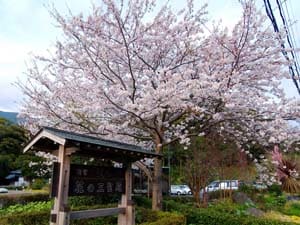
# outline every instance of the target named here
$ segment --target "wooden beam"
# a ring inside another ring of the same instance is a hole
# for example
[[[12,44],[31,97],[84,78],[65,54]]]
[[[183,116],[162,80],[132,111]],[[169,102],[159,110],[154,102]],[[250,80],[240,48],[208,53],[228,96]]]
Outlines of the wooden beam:
[[[121,200],[121,204],[117,205],[121,208],[125,208],[125,213],[123,214],[119,214],[118,217],[118,225],[135,225],[135,216],[134,207],[132,199],[132,169],[132,165],[131,163],[127,163],[126,167],[125,178],[125,194],[123,194]]]
[[[99,217],[114,215],[119,214],[124,214],[125,212],[125,208],[121,208],[120,207],[116,208],[110,208],[100,209],[90,210],[76,211],[70,212],[70,220],[79,219],[83,219]]]
[[[60,144],[58,151],[58,161],[60,164],[59,174],[58,193],[54,200],[54,206],[52,212],[51,210],[51,214],[56,214],[56,219],[52,218],[51,217],[50,224],[51,225],[67,225],[69,224],[68,219],[69,214],[68,209],[68,191],[69,185],[70,163],[70,156],[66,154],[66,150],[65,146],[61,145]]]
[[[69,156],[75,153],[81,149],[77,147],[69,147],[67,148],[66,149],[66,153],[65,154]]]
[[[144,163],[140,161],[137,161],[132,164],[135,166],[136,166],[145,173],[150,181],[152,182],[153,178],[153,175],[150,169],[147,168],[146,164],[144,164]]]
[[[126,165],[125,180],[125,194],[128,202],[128,200],[132,200],[132,165],[133,164],[129,163]]]

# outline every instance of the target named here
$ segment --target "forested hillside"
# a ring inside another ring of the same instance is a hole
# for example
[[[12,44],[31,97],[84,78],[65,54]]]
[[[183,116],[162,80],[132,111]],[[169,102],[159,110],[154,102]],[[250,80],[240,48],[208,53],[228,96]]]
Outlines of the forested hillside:
[[[17,123],[17,114],[19,113],[13,112],[8,112],[0,111],[0,117],[4,118],[14,123]]]

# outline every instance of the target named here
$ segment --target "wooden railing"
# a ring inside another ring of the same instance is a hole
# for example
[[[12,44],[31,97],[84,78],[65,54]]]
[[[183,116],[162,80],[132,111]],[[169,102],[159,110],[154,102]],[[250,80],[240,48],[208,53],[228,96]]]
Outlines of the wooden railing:
[[[91,210],[75,211],[71,211],[70,214],[70,220],[79,219],[83,219],[100,217],[114,215],[120,214],[124,214],[125,212],[125,208],[121,208],[119,207],[117,208],[111,208],[99,209]]]

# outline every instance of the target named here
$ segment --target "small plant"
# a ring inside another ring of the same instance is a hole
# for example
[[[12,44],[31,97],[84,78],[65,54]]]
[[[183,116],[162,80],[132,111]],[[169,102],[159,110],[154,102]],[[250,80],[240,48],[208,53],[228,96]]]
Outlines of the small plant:
[[[285,196],[281,195],[282,196],[277,196],[273,194],[268,194],[270,195],[264,195],[263,197],[264,205],[265,209],[270,210],[281,210],[284,206],[286,202],[287,201]]]
[[[272,159],[275,166],[278,179],[281,182],[282,186],[281,185],[282,190],[287,192],[290,193],[300,193],[300,182],[297,180],[298,176],[297,167],[297,163],[293,161],[289,160],[283,158],[283,156],[280,152],[278,146],[275,146],[273,151],[272,154]]]

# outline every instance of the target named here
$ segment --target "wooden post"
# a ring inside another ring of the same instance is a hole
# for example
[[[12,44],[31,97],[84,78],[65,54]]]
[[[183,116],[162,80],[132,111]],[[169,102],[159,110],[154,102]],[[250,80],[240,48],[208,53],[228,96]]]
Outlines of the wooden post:
[[[131,163],[128,163],[126,166],[125,179],[125,194],[122,195],[121,204],[118,205],[118,207],[125,208],[125,213],[123,214],[119,214],[118,219],[118,225],[135,225],[135,216],[134,207],[132,199],[132,174]]]
[[[69,209],[67,204],[68,202],[69,177],[70,173],[70,152],[67,152],[67,149],[62,145],[59,146],[58,157],[58,162],[60,163],[59,178],[58,189],[58,193],[56,197],[55,197],[53,209],[51,212],[50,225],[68,225],[69,223]]]

